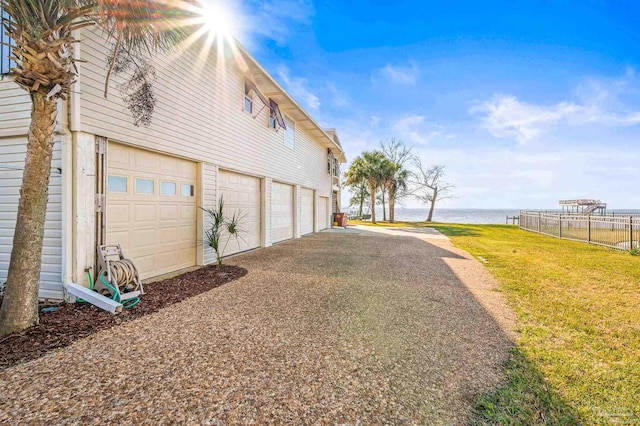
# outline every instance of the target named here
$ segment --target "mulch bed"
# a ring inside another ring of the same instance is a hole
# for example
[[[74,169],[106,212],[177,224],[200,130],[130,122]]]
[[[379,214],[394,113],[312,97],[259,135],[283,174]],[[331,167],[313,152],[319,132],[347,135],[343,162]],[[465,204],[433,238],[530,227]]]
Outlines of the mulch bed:
[[[12,334],[0,339],[0,372],[14,365],[38,358],[55,349],[65,347],[80,339],[95,333],[155,312],[165,307],[202,293],[246,275],[247,269],[234,266],[224,265],[220,266],[209,266],[158,282],[145,285],[145,292],[138,305],[117,315],[112,314],[87,303],[64,304],[54,312],[40,313],[40,320],[39,324],[21,332]]]

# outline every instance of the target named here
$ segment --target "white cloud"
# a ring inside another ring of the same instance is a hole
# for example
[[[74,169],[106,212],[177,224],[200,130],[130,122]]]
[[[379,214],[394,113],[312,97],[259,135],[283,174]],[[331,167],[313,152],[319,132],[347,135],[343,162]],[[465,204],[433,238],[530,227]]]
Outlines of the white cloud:
[[[275,41],[279,45],[284,45],[292,35],[294,25],[306,25],[310,24],[311,18],[315,12],[311,1],[305,0],[253,0],[249,2],[253,13],[245,17],[247,24],[246,32],[259,35]]]
[[[474,103],[470,110],[472,114],[481,116],[482,125],[494,136],[500,138],[513,137],[522,145],[559,126],[583,126],[588,125],[615,126],[630,126],[640,124],[640,112],[626,107],[622,98],[631,94],[640,95],[640,83],[635,72],[628,70],[622,78],[616,79],[589,78],[580,83],[575,91],[576,101],[566,101],[551,105],[536,104],[524,102],[511,95],[496,95],[490,100]]]
[[[396,65],[388,64],[377,72],[376,75],[382,77],[386,80],[397,84],[410,85],[414,85],[419,77],[420,71],[417,65],[414,61],[410,61],[408,65]]]
[[[279,76],[283,82],[286,89],[297,99],[307,107],[313,110],[317,110],[321,104],[320,99],[313,93],[312,93],[308,87],[308,80],[301,77],[292,77],[288,68],[284,66],[280,66],[277,71]]]
[[[484,115],[483,122],[486,129],[495,137],[513,137],[521,143],[525,143],[534,138],[568,117],[579,112],[581,107],[572,103],[561,103],[551,106],[543,106],[524,103],[512,96],[498,95],[491,99],[473,107],[470,112]]]
[[[344,107],[349,105],[350,103],[349,99],[346,93],[337,88],[333,83],[328,81],[326,84],[328,90],[331,95],[332,100],[332,104],[337,107]]]
[[[452,135],[446,133],[443,126],[433,123],[428,122],[424,116],[413,114],[408,114],[398,120],[392,125],[391,129],[395,136],[411,144],[425,145],[437,137],[441,137],[451,139]]]

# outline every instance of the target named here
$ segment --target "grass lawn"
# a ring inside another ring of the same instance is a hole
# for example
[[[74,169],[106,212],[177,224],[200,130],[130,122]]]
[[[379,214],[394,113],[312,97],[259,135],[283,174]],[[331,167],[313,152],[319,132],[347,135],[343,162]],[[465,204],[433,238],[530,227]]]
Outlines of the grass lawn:
[[[481,398],[476,408],[476,423],[523,424],[640,424],[640,257],[583,243],[557,239],[520,230],[515,226],[400,223],[392,225],[380,223],[376,226],[433,226],[451,238],[454,244],[475,256],[487,259],[486,266],[499,282],[518,318],[521,336],[507,370],[509,381],[501,388]]]

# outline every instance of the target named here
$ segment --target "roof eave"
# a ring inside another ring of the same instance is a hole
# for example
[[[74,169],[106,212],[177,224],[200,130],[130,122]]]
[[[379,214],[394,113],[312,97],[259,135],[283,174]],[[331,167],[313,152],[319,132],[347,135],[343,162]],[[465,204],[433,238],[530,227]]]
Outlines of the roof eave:
[[[235,42],[239,50],[252,67],[258,70],[260,77],[265,78],[272,85],[275,90],[264,92],[264,95],[274,100],[278,105],[282,112],[289,115],[314,137],[319,141],[327,148],[331,149],[338,160],[342,163],[347,163],[345,154],[341,146],[315,121],[311,115],[304,110],[295,100],[257,61],[236,39]],[[248,71],[255,79],[256,75],[249,69]]]

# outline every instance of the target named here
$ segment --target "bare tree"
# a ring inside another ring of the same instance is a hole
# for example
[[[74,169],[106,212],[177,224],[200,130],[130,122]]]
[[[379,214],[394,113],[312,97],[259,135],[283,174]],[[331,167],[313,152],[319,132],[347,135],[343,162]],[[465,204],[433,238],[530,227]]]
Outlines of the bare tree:
[[[415,160],[415,155],[412,147],[407,147],[402,140],[395,138],[391,138],[391,139],[379,142],[382,151],[387,157],[389,160],[403,168],[409,163]]]
[[[395,220],[395,209],[396,201],[410,194],[408,182],[409,178],[412,174],[406,167],[408,163],[415,161],[415,155],[412,150],[412,147],[407,147],[400,139],[392,138],[391,139],[380,142],[381,150],[390,161],[390,165],[386,172],[384,177],[383,188],[388,195],[389,213],[389,219],[392,224]],[[384,211],[384,192],[383,194],[383,213]]]
[[[434,165],[427,168],[422,165],[421,160],[417,158],[414,160],[415,170],[412,182],[415,186],[413,194],[418,200],[425,204],[430,203],[429,213],[426,221],[431,223],[436,202],[440,200],[452,198],[451,192],[454,186],[444,181],[445,169],[445,165]]]

